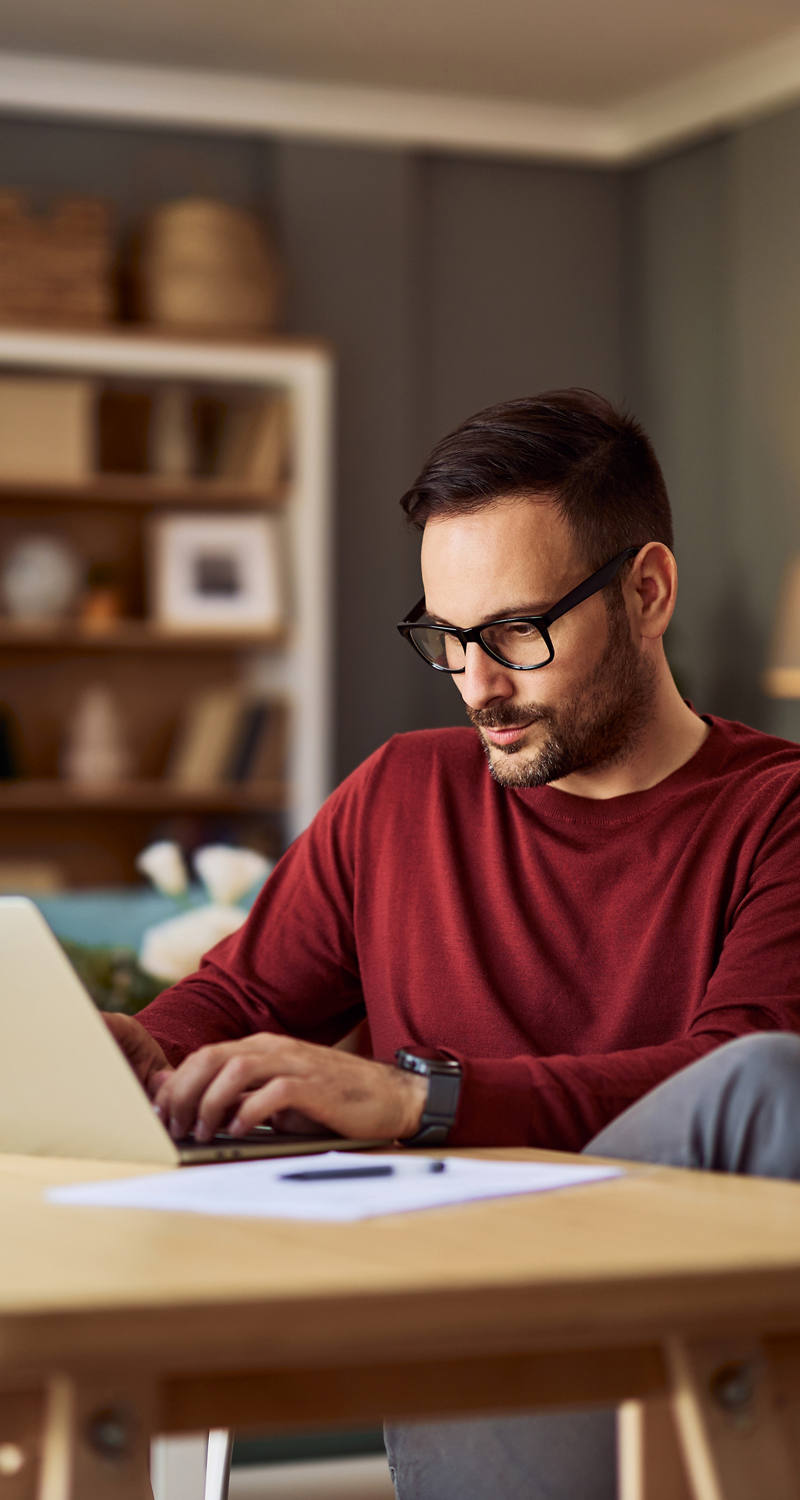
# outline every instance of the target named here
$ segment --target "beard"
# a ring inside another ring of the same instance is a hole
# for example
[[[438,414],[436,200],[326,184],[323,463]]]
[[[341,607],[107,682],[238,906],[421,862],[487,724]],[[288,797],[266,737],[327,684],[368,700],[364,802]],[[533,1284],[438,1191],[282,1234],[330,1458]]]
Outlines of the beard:
[[[622,600],[614,600],[609,609],[609,636],[604,653],[588,678],[578,686],[568,704],[561,709],[519,705],[501,705],[480,710],[466,709],[468,717],[480,735],[492,777],[503,787],[534,788],[591,769],[609,766],[626,758],[638,744],[648,721],[655,692],[655,666],[635,650]],[[517,724],[531,730],[540,725],[542,737],[534,749],[524,744],[524,729],[519,740],[502,747],[489,743],[481,729],[511,728]]]

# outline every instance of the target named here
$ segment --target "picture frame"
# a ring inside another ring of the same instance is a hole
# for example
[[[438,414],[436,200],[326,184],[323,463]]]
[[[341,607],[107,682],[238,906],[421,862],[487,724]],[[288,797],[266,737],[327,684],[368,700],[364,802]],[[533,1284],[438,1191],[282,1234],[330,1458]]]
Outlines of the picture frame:
[[[161,516],[152,521],[151,576],[151,616],[156,623],[166,629],[218,632],[228,630],[278,630],[285,621],[279,519],[273,516],[194,514],[183,516]]]

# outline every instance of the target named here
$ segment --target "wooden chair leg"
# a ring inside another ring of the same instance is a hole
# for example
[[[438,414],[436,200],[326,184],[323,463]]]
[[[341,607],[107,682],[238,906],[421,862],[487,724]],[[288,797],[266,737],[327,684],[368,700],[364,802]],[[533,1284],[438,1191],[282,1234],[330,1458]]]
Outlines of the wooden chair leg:
[[[203,1500],[207,1480],[208,1438],[206,1434],[193,1434],[188,1436],[160,1437],[152,1443],[150,1466],[151,1483],[155,1500]]]
[[[618,1500],[692,1500],[671,1404],[668,1398],[655,1398],[645,1401],[629,1400],[618,1409]]]
[[[230,1469],[233,1441],[233,1434],[225,1429],[213,1429],[208,1435],[207,1461],[204,1500],[228,1500]]]
[[[750,1500],[763,1496],[773,1500],[800,1500],[800,1479],[786,1434],[782,1410],[783,1396],[779,1401],[765,1348],[757,1341],[692,1341],[673,1338],[666,1347],[672,1377],[674,1408],[686,1465],[696,1500]],[[800,1362],[794,1376],[800,1383]]]

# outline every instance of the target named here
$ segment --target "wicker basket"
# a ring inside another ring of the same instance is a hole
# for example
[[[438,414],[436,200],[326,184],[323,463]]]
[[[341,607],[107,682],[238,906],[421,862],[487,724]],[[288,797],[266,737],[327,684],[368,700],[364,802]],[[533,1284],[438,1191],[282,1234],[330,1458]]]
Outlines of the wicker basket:
[[[260,225],[249,214],[213,200],[187,199],[162,206],[151,215],[141,233],[133,270],[135,312],[141,321],[164,326],[242,334],[263,333],[274,329],[278,320],[283,282],[278,257]]]
[[[56,201],[46,213],[33,213],[24,194],[9,189],[0,191],[0,321],[5,323],[56,326],[96,326],[111,322],[116,311],[112,275],[113,251],[110,210],[102,200],[82,197],[67,197]]]

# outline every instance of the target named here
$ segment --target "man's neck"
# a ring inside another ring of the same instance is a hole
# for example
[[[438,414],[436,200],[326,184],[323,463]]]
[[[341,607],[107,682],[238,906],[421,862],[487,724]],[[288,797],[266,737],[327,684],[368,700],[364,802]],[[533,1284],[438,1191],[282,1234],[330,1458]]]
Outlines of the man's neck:
[[[628,755],[609,764],[577,772],[551,784],[559,790],[572,795],[602,800],[648,790],[672,774],[696,754],[708,735],[709,727],[682,699],[670,675],[660,682],[656,695],[655,710],[642,734]]]

